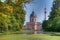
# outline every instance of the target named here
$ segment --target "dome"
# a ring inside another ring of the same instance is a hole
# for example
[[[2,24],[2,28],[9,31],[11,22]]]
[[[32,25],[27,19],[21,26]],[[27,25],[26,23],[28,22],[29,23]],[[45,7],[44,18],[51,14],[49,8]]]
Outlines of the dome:
[[[30,18],[32,16],[36,16],[35,12],[33,11],[31,15],[30,14]]]

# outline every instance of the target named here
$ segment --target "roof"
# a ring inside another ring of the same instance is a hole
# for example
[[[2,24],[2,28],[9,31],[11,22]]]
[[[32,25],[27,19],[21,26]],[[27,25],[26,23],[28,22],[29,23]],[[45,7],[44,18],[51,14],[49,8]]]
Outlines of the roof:
[[[33,11],[31,15],[29,16],[36,16],[35,12]]]

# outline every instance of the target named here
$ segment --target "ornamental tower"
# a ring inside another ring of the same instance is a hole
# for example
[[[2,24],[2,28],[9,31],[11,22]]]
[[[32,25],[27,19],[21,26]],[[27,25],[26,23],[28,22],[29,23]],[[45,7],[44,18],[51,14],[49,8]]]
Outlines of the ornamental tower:
[[[30,16],[30,22],[36,22],[37,21],[37,17],[34,12],[34,10]]]
[[[46,7],[44,10],[44,20],[46,20],[46,15],[47,11],[46,13]]]

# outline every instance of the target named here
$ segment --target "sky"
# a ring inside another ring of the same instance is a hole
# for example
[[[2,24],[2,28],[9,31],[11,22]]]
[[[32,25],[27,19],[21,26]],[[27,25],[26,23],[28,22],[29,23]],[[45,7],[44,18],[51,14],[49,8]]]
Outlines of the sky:
[[[25,23],[28,22],[29,22],[30,16],[30,15],[32,12],[33,11],[34,11],[37,17],[37,21],[42,23],[44,19],[44,8],[46,7],[47,14],[46,15],[46,19],[47,21],[49,17],[48,17],[51,11],[52,3],[53,5],[53,0],[34,0],[31,2],[26,4],[26,9],[25,7],[26,12]]]
[[[37,17],[37,21],[42,23],[44,19],[44,8],[46,7],[47,14],[45,15],[47,15],[46,18],[47,21],[49,17],[48,17],[51,11],[52,3],[53,5],[53,0],[34,0],[29,3],[25,4],[26,6],[25,11],[26,9],[26,15],[24,24],[26,24],[26,22],[29,22],[30,18],[30,13],[31,15],[32,11],[34,11]],[[1,0],[3,1],[5,0]]]

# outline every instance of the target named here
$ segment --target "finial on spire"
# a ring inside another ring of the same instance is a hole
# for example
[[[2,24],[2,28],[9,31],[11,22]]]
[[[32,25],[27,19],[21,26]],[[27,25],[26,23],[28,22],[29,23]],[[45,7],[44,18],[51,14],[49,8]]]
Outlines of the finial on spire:
[[[34,8],[31,10],[34,11]]]
[[[31,16],[36,16],[34,8],[33,7]]]

